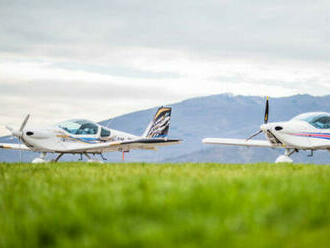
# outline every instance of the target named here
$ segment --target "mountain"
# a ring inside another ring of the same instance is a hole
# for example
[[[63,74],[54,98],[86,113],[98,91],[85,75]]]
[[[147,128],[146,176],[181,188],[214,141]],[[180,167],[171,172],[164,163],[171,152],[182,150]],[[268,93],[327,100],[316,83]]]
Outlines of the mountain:
[[[237,147],[229,147],[206,145],[201,143],[202,138],[207,137],[220,137],[243,138],[247,137],[258,130],[263,121],[265,99],[263,97],[247,96],[235,96],[228,94],[223,94],[194,98],[170,105],[173,107],[171,125],[169,136],[175,138],[179,138],[184,140],[183,144],[169,147],[164,147],[157,151],[132,151],[126,155],[126,161],[167,162],[212,162],[235,163],[249,163],[262,161],[273,162],[279,154],[283,153],[283,150]],[[289,97],[270,98],[270,121],[283,121],[288,120],[297,115],[304,112],[321,111],[329,112],[330,108],[330,95],[321,97],[317,97],[308,95],[297,95]],[[116,129],[126,131],[137,135],[141,135],[155,112],[157,108],[153,108],[120,116],[111,120],[110,127]],[[303,162],[327,164],[330,162],[330,153],[326,151],[318,151],[313,158],[307,157],[308,153],[303,151],[292,156],[295,161],[299,162]],[[11,151],[0,150],[0,161],[17,161],[19,153]],[[121,161],[121,153],[109,153],[105,155],[111,161]],[[24,160],[29,160],[37,155],[25,151],[23,155]],[[65,159],[78,159],[78,156],[71,156],[67,155]],[[0,142],[4,142],[8,141],[8,137],[0,138]],[[100,123],[106,124],[109,123],[109,119]],[[256,138],[263,139],[262,134]]]

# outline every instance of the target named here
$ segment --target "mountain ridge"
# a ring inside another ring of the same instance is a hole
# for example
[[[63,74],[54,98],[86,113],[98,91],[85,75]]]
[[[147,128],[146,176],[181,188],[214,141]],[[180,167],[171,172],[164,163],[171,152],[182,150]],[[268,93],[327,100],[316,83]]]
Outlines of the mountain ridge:
[[[247,96],[227,94],[220,94],[208,96],[191,98],[173,104],[169,104],[173,109],[169,137],[183,139],[183,144],[169,147],[164,147],[155,152],[149,151],[132,151],[126,155],[126,161],[133,162],[133,161],[156,162],[166,161],[173,162],[210,162],[233,163],[250,163],[262,161],[273,162],[279,154],[284,152],[281,150],[215,146],[201,144],[202,138],[209,137],[240,138],[245,138],[258,130],[263,121],[265,98],[257,96]],[[330,95],[320,96],[312,96],[305,93],[286,97],[276,97],[270,99],[270,110],[269,121],[286,121],[299,114],[305,112],[311,112],[320,111],[329,112],[330,108]],[[150,121],[157,108],[157,107],[125,114],[111,119],[110,127],[137,135],[141,135]],[[330,153],[326,152],[317,152],[313,158],[307,158],[304,152],[293,155],[294,160],[299,162],[318,163],[329,163],[330,159]],[[0,150],[0,161],[17,161],[17,152]],[[109,153],[105,155],[112,161],[121,161],[121,153]],[[36,154],[31,155],[24,153],[24,161],[37,156]],[[70,156],[66,155],[64,160],[77,159],[77,156]],[[8,142],[8,137],[1,137],[0,142]],[[99,123],[107,124],[110,120],[104,120]],[[261,139],[261,135],[256,138]]]

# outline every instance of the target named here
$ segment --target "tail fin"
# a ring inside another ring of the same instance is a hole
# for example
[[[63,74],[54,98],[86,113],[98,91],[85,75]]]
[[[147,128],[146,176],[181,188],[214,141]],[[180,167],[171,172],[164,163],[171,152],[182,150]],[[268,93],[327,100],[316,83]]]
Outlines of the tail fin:
[[[153,119],[148,126],[143,135],[143,137],[150,138],[157,138],[166,137],[168,134],[170,122],[171,114],[171,110],[173,110],[169,107],[160,107],[156,113]]]

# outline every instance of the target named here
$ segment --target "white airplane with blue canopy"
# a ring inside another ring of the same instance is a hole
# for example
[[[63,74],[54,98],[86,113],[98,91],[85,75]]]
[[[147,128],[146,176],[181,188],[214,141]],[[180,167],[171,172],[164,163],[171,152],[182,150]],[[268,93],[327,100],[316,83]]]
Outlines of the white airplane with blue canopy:
[[[88,161],[101,161],[92,159],[90,155],[99,155],[105,160],[103,153],[118,151],[123,153],[123,159],[125,152],[132,150],[157,150],[158,147],[172,145],[181,143],[180,139],[171,139],[167,138],[170,124],[171,112],[171,107],[160,107],[143,134],[144,135],[138,136],[106,127],[88,120],[78,119],[65,121],[60,123],[55,126],[44,129],[27,129],[26,125],[31,115],[26,116],[19,129],[15,129],[11,127],[5,127],[10,131],[12,135],[18,138],[22,144],[0,143],[0,148],[6,149],[31,151],[41,153],[40,157],[33,160],[32,163],[42,163],[47,162],[45,159],[47,153],[57,153],[56,158],[51,162],[56,162],[65,154],[78,154],[87,157]]]
[[[264,123],[260,127],[259,131],[246,139],[211,138],[206,138],[201,141],[206,144],[229,145],[237,146],[256,147],[281,148],[285,149],[285,153],[277,158],[275,163],[284,162],[292,163],[294,161],[289,157],[300,150],[310,150],[312,157],[315,150],[326,150],[330,151],[330,114],[325,112],[313,112],[301,114],[286,122],[276,122],[268,123],[269,115],[269,99],[267,98],[265,110]],[[265,133],[266,140],[252,140],[252,138],[262,133]]]

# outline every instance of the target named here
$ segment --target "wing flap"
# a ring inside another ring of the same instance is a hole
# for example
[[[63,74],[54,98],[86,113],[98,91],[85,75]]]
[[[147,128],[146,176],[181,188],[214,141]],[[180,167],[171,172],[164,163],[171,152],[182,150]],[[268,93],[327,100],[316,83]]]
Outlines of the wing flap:
[[[269,148],[278,147],[273,145],[268,141],[266,140],[255,140],[237,139],[218,138],[206,138],[201,141],[205,144],[214,144],[229,145],[238,146],[257,147],[271,147]]]
[[[173,139],[160,138],[154,139],[143,138],[141,139],[132,140],[126,141],[121,141],[107,142],[99,144],[95,144],[87,145],[84,147],[82,147],[65,151],[67,153],[93,152],[98,153],[114,151],[126,150],[137,149],[154,150],[159,146],[165,146],[170,145],[177,144],[181,143],[181,140]]]

